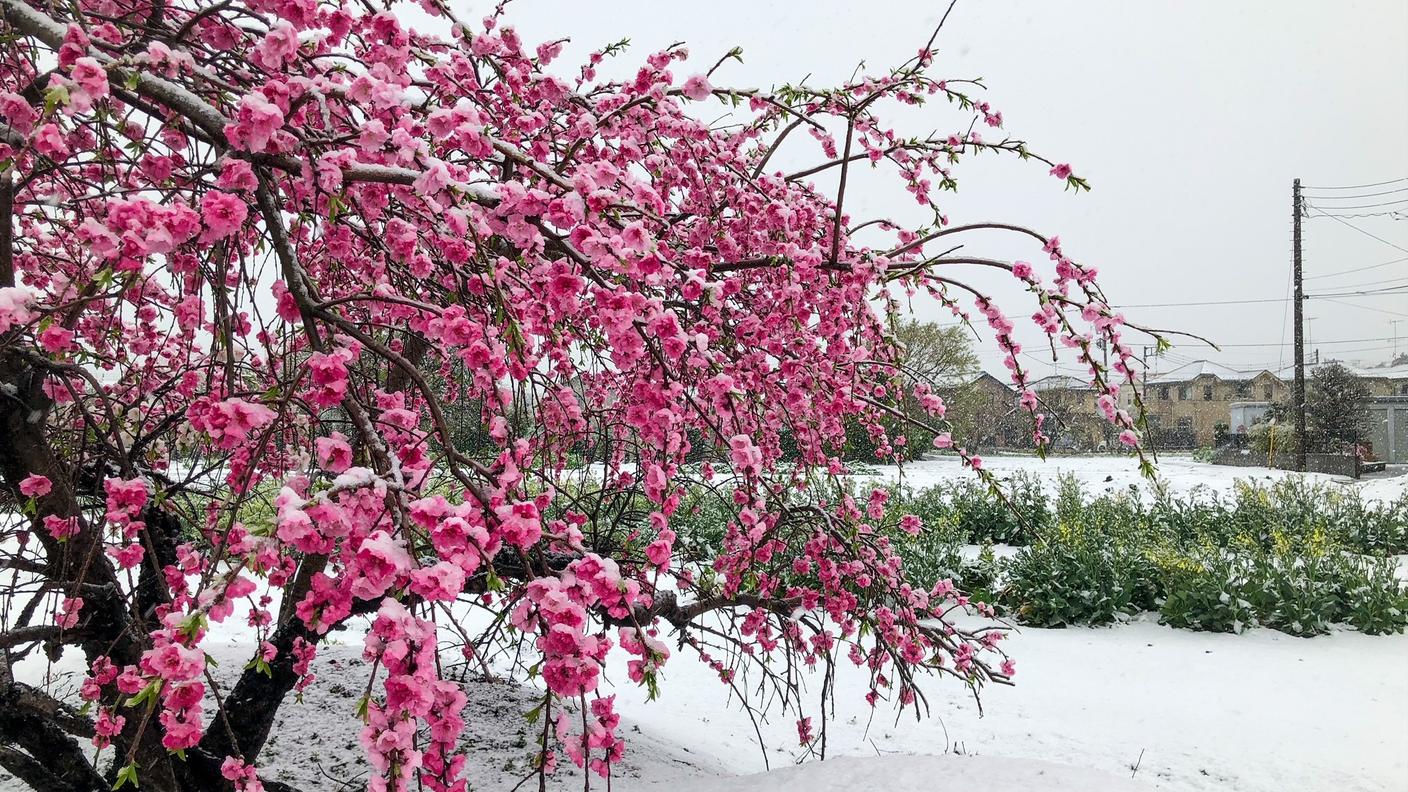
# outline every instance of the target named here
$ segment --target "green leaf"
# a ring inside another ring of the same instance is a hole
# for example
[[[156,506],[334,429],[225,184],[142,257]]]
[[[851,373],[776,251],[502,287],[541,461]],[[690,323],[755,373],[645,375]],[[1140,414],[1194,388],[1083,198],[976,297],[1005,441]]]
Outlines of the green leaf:
[[[135,788],[140,786],[137,774],[137,766],[135,762],[131,762],[122,768],[118,773],[115,784],[112,788],[114,790],[120,789],[125,785],[129,783]]]
[[[70,99],[69,91],[63,85],[56,85],[51,87],[45,92],[44,99],[44,115],[50,115],[60,105],[67,105]]]
[[[161,690],[163,683],[161,680],[153,680],[137,694],[127,699],[124,703],[125,706],[132,707],[137,707],[149,702],[154,703],[156,696]]]

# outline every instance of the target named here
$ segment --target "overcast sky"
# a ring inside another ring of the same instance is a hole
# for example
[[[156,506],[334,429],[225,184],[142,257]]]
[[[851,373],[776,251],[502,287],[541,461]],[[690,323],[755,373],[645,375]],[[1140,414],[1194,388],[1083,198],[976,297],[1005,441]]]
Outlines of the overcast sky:
[[[1107,295],[1122,306],[1265,299],[1262,303],[1129,307],[1131,320],[1203,334],[1227,346],[1221,353],[1192,342],[1178,344],[1161,368],[1204,356],[1237,368],[1290,363],[1291,179],[1320,188],[1408,179],[1408,1],[1263,2],[1082,0],[1069,2],[960,0],[940,36],[938,67],[944,76],[986,78],[988,100],[1005,114],[1005,131],[1089,179],[1095,190],[1075,196],[1037,164],[986,156],[959,167],[960,193],[947,199],[953,222],[1002,219],[1060,235],[1069,256],[1100,269]],[[859,60],[878,70],[912,56],[948,4],[940,2],[714,0],[710,2],[516,0],[508,16],[528,42],[570,35],[566,62],[607,41],[631,37],[630,65],[673,41],[686,41],[701,72],[734,44],[744,47],[744,63],[721,68],[716,84],[770,86],[810,75],[812,85],[846,80]],[[1333,219],[1314,216],[1304,222],[1307,292],[1342,294],[1408,284],[1408,219],[1380,216]],[[1408,319],[1408,293],[1342,297],[1307,302],[1311,341],[1326,354],[1371,365],[1390,357],[1394,319]],[[912,213],[904,192],[866,190],[846,205],[860,215]],[[1042,261],[1041,252],[999,235],[972,238],[968,252]],[[1408,190],[1371,197],[1309,200],[1325,209],[1403,200],[1396,205],[1340,211],[1340,215],[1408,209]],[[964,117],[942,105],[905,119],[915,133],[961,128]],[[1306,190],[1316,196],[1354,196],[1408,188],[1408,180],[1359,190]],[[815,147],[789,152],[800,161],[815,161]],[[942,319],[931,304],[915,307],[924,318]],[[1398,325],[1401,351],[1408,351],[1407,321]],[[1050,363],[1032,361],[1034,372],[1052,373]]]

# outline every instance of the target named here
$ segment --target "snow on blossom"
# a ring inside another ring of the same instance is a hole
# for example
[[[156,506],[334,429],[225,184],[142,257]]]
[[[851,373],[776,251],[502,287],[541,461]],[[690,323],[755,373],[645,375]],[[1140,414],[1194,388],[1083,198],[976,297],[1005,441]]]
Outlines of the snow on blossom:
[[[31,308],[34,301],[34,295],[32,291],[23,287],[0,287],[0,333],[4,333],[16,326],[29,323],[38,316]]]

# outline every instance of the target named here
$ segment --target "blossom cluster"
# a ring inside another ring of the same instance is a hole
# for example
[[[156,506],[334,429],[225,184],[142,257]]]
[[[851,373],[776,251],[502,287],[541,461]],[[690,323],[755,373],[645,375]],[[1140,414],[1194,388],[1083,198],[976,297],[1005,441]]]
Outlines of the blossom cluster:
[[[928,291],[964,322],[986,321],[1042,447],[1049,440],[1012,314],[948,274],[968,259],[933,252],[964,230],[946,216],[958,168],[980,151],[1036,158],[1077,191],[1082,179],[1003,133],[1003,111],[966,93],[967,81],[936,79],[928,47],[898,68],[829,88],[735,89],[677,45],[648,54],[625,80],[598,76],[620,45],[588,52],[575,73],[552,67],[565,42],[525,43],[499,10],[469,25],[443,0],[423,0],[421,11],[453,21],[443,35],[410,28],[409,3],[285,0],[224,4],[168,0],[139,15],[104,0],[44,5],[0,0],[22,43],[0,55],[0,158],[18,172],[14,286],[0,287],[0,363],[32,372],[47,439],[73,472],[68,482],[36,469],[12,482],[51,561],[54,621],[89,653],[83,697],[93,705],[95,746],[136,753],[148,728],[172,754],[200,747],[218,755],[204,782],[258,790],[258,752],[242,754],[211,724],[248,715],[206,672],[208,627],[241,613],[258,640],[238,685],[289,694],[312,685],[318,644],[357,615],[374,614],[363,648],[370,673],[362,741],[374,769],[372,789],[466,789],[462,690],[443,674],[439,652],[457,644],[468,662],[486,664],[485,644],[516,641],[548,698],[540,767],[553,769],[559,755],[606,778],[627,750],[603,672],[613,652],[625,657],[628,682],[654,689],[665,679],[675,638],[731,684],[742,662],[802,670],[843,656],[869,673],[868,701],[913,705],[920,668],[956,675],[973,688],[1012,675],[995,633],[965,633],[948,617],[971,602],[948,581],[911,581],[893,543],[926,527],[875,492],[859,501],[841,485],[849,427],[861,426],[885,460],[903,456],[921,429],[939,450],[956,445],[936,386],[908,377],[890,322],[905,298]],[[1030,322],[1089,368],[1100,410],[1137,452],[1136,420],[1118,399],[1136,369],[1125,322],[1098,290],[1096,270],[1073,262],[1056,238],[1029,232],[1053,264],[1001,263],[1037,305]],[[830,179],[863,162],[933,215],[919,228],[856,214]],[[704,556],[681,527],[685,486],[703,484],[724,508],[718,552]],[[886,110],[933,101],[957,109],[962,132],[914,138],[886,121]],[[467,637],[466,606],[489,611],[497,628],[482,642]],[[800,742],[814,742],[811,715],[797,711]],[[775,152],[820,165],[788,172]],[[82,567],[63,560],[76,548],[95,551]],[[737,123],[710,124],[721,101]],[[982,475],[982,459],[958,447],[963,461]]]

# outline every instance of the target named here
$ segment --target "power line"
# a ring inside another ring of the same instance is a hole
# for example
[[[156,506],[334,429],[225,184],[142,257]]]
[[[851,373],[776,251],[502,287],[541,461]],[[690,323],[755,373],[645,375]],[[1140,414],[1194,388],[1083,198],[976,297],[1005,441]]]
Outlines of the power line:
[[[1408,198],[1403,198],[1382,202],[1367,204],[1340,206],[1331,206],[1329,208],[1335,211],[1357,209],[1374,208],[1384,206],[1394,205],[1408,202]]]
[[[1357,218],[1372,217],[1392,216],[1396,218],[1402,218],[1408,215],[1408,207],[1396,210],[1372,212],[1360,212],[1332,215],[1325,212],[1325,216],[1332,217]]]
[[[1274,364],[1264,359],[1260,362],[1250,361],[1228,361],[1219,356],[1215,362],[1232,370],[1245,371],[1267,369],[1274,372],[1283,370],[1289,367],[1278,362]],[[1325,356],[1331,357],[1366,352],[1375,352],[1393,349],[1391,344],[1351,349],[1336,349],[1322,350]],[[1180,366],[1198,362],[1198,360],[1188,360],[1184,362],[1175,362]],[[1317,343],[1307,345],[1318,350],[1321,344]],[[1167,352],[1163,357],[1169,358]]]
[[[1397,285],[1353,292],[1324,293],[1322,294],[1306,295],[1307,298],[1312,297],[1336,297],[1359,296],[1370,296],[1382,294],[1392,294],[1403,293],[1402,290],[1408,287],[1403,285]]]
[[[1395,348],[1393,344],[1383,344],[1377,346],[1343,350],[1328,350],[1328,354],[1347,354],[1359,352],[1378,351],[1391,349]],[[1319,342],[1316,342],[1314,346],[1319,347]]]
[[[1363,271],[1380,268],[1402,262],[1408,261],[1408,256],[1405,256],[1379,264],[1338,271],[1320,275],[1306,276],[1305,280],[1333,277]]]
[[[1265,298],[1259,299],[1183,302],[1144,304],[1124,304],[1113,307],[1121,308],[1182,307],[1224,305],[1237,305],[1263,303],[1275,303],[1290,302],[1291,298]]]
[[[1322,298],[1329,302],[1356,308],[1362,310],[1366,310],[1396,316],[1408,317],[1408,313],[1397,312],[1363,305],[1342,300],[1327,298]]]
[[[1408,252],[1408,248],[1402,246],[1387,240],[1363,229],[1343,219],[1322,211],[1317,207],[1307,204],[1311,208],[1321,215],[1329,218],[1378,241],[1402,251]]]
[[[1148,304],[1123,304],[1112,307],[1121,308],[1187,307],[1224,305],[1238,305],[1293,302],[1295,298],[1260,298],[1258,299],[1246,299],[1207,301],[1177,302]],[[1338,297],[1360,297],[1386,295],[1408,294],[1408,286],[1401,287],[1388,287],[1384,289],[1337,293],[1313,294],[1304,295],[1305,299],[1328,299]]]
[[[1408,177],[1376,183],[1359,185],[1339,186],[1312,187],[1306,186],[1302,189],[1317,190],[1336,190],[1359,189],[1381,186],[1403,182],[1408,182]]]
[[[1392,337],[1384,337],[1382,338],[1371,338],[1349,339],[1326,341],[1320,341],[1314,342],[1316,346],[1339,344],[1369,342],[1392,341]],[[1250,343],[1238,343],[1218,344],[1219,347],[1231,348],[1242,347],[1264,347],[1289,346],[1284,340],[1280,342]]]
[[[1308,196],[1324,200],[1348,200],[1360,198],[1374,197],[1408,191],[1408,187],[1403,187],[1379,192],[1348,195]]]
[[[1387,283],[1391,283],[1395,284],[1394,288],[1398,286],[1408,286],[1408,281],[1404,281],[1406,276],[1396,276],[1396,277],[1367,282],[1362,282],[1351,284],[1345,284],[1338,287],[1341,288],[1357,288],[1367,286],[1373,286]]]

